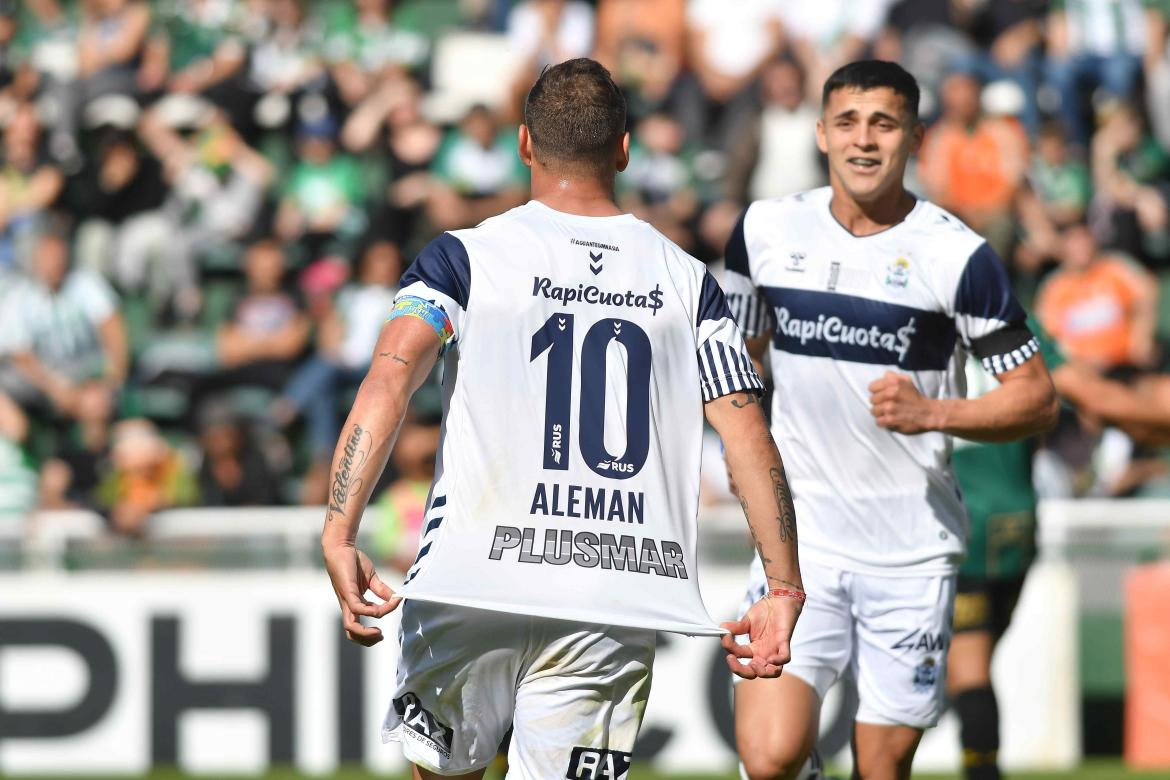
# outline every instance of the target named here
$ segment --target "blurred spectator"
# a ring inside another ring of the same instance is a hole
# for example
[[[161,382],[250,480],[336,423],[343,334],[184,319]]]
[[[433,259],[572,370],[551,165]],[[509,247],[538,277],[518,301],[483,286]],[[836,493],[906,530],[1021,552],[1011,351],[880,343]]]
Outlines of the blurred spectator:
[[[255,150],[248,146],[228,121],[226,115],[199,102],[184,100],[160,105],[145,114],[139,126],[140,138],[162,165],[163,174],[171,189],[167,207],[172,229],[166,264],[176,282],[191,282],[197,278],[198,260],[201,256],[228,248],[251,233],[262,209],[265,194],[274,174],[271,164]],[[199,308],[197,295],[183,304],[184,313]]]
[[[159,433],[152,422],[144,419],[129,419],[117,423],[113,429],[111,453],[111,468],[99,489],[101,501],[107,512],[113,530],[121,535],[136,538],[144,535],[150,515],[161,510],[194,504],[198,496],[195,482],[182,457]]]
[[[783,3],[782,20],[791,51],[807,76],[807,92],[816,95],[831,73],[844,64],[861,58],[884,24],[891,0],[818,0],[812,3]]]
[[[687,7],[688,54],[693,76],[687,79],[678,115],[687,131],[688,141],[727,152],[736,144],[758,109],[755,82],[764,65],[779,52],[783,42],[783,32],[777,6],[772,0],[746,0],[728,4],[720,0],[689,0]]]
[[[522,78],[529,83],[533,73],[548,65],[579,57],[589,56],[593,48],[594,36],[594,13],[590,5],[582,0],[520,0],[509,13],[507,24],[507,35],[516,54],[525,65]]]
[[[154,22],[145,55],[140,84],[145,91],[165,90],[170,93],[203,94],[237,75],[246,61],[246,52],[242,35],[242,16],[236,0],[164,0],[155,3]]]
[[[826,181],[816,144],[814,126],[821,113],[814,102],[805,100],[805,82],[798,65],[789,60],[777,60],[768,64],[762,73],[761,86],[763,109],[751,132],[733,153],[727,186],[730,195],[741,201],[780,197],[820,186]]]
[[[269,464],[253,432],[249,430],[243,419],[228,405],[206,410],[200,422],[199,442],[202,450],[202,458],[198,474],[198,489],[201,505],[214,507],[231,506],[269,506],[282,504],[277,476]]]
[[[337,128],[334,118],[327,115],[301,123],[297,138],[297,161],[285,180],[275,223],[277,236],[286,242],[303,241],[308,248],[310,260],[322,256],[337,239],[352,241],[366,228],[366,218],[363,208],[366,195],[364,178],[360,167],[353,157],[337,150],[335,139]]]
[[[216,334],[216,352],[220,369],[197,380],[191,392],[189,411],[197,418],[209,396],[222,394],[241,386],[257,387],[275,392],[285,385],[309,342],[310,322],[301,307],[283,288],[286,266],[284,250],[276,240],[267,239],[256,242],[248,248],[244,261],[246,292],[233,310],[230,320],[220,325]]]
[[[0,391],[0,524],[21,524],[36,505],[37,475],[25,455],[22,445],[28,435],[29,429],[28,419],[18,405]]]
[[[272,408],[273,417],[279,426],[287,426],[300,413],[307,418],[309,437],[315,462],[327,468],[340,432],[340,401],[361,383],[369,367],[382,326],[392,308],[402,267],[402,258],[398,247],[388,241],[376,241],[365,250],[360,261],[357,283],[342,290],[328,316],[318,329],[316,352],[296,373]],[[324,278],[330,269],[321,263],[307,270],[303,284],[309,288],[319,287],[325,295],[331,294],[342,281],[341,277]],[[311,271],[318,271],[319,280],[312,278]]]
[[[1130,104],[1117,104],[1106,108],[1102,113],[1102,122],[1092,141],[1092,171],[1098,199],[1093,208],[1108,215],[1110,238],[1109,244],[1132,254],[1163,262],[1170,258],[1170,155],[1146,129],[1141,114]]]
[[[472,226],[491,216],[523,203],[527,192],[528,175],[516,152],[516,136],[513,129],[500,127],[490,109],[478,104],[470,109],[457,128],[449,132],[431,166],[433,181],[428,203],[428,216],[438,230],[448,230]]]
[[[598,4],[595,58],[611,71],[615,80],[627,93],[630,115],[636,118],[664,105],[683,68],[686,29],[684,0],[601,0]]]
[[[126,380],[129,359],[125,329],[115,293],[99,275],[83,269],[70,270],[68,245],[65,239],[49,232],[37,240],[33,277],[15,281],[0,313],[0,355],[7,355],[7,363],[0,375],[0,382],[21,405],[55,417],[78,419],[99,409],[107,418],[112,412],[115,396]]]
[[[402,427],[390,457],[390,466],[398,476],[370,507],[376,514],[373,543],[378,557],[398,571],[405,573],[413,565],[434,471],[439,435],[439,426],[408,417]]]
[[[78,136],[81,114],[91,102],[106,95],[125,95],[136,96],[140,94],[140,72],[151,22],[151,9],[148,3],[137,0],[91,0],[82,4],[82,20],[76,44],[77,62],[76,80],[72,82],[60,107],[61,112],[54,137],[54,152],[60,156],[63,165],[72,170],[81,165]]]
[[[163,308],[178,289],[198,296],[194,274],[181,263],[169,262],[174,234],[173,224],[163,209],[168,193],[158,161],[140,149],[133,133],[115,128],[107,128],[98,144],[93,164],[82,177],[92,207],[79,230],[76,244],[80,262],[110,279],[124,292],[140,293],[149,289],[156,310]]]
[[[1019,116],[1030,136],[1039,129],[1040,117],[1037,95],[1042,65],[1041,43],[1049,0],[959,0],[955,4],[957,24],[966,30],[976,44],[975,48],[957,52],[949,59],[951,69],[975,74],[983,84],[1004,80],[1014,85],[1017,91],[1015,98],[1020,104]]]
[[[364,153],[378,159],[384,154],[384,166],[389,180],[383,208],[371,224],[383,236],[396,243],[405,244],[410,239],[432,189],[431,165],[444,140],[442,131],[423,117],[420,108],[420,89],[412,82],[391,82],[382,86],[352,112],[342,132],[342,140],[346,148],[356,153]]]
[[[952,212],[987,239],[1002,257],[1010,257],[1008,250],[1014,232],[1013,212],[1016,196],[1026,171],[1028,160],[1027,137],[1014,119],[983,114],[980,105],[980,83],[972,75],[954,72],[945,79],[942,89],[942,113],[938,121],[927,131],[919,157],[919,175],[931,200]]]
[[[1090,131],[1086,118],[1087,99],[1099,87],[1107,98],[1127,100],[1133,96],[1141,73],[1143,52],[1147,43],[1145,24],[1146,11],[1142,0],[1054,0],[1048,19],[1048,48],[1047,77],[1060,95],[1060,113],[1074,143],[1083,148],[1088,143]]]
[[[1100,252],[1093,236],[1087,226],[1080,224],[1068,228],[1064,233],[1060,269],[1046,278],[1036,297],[1036,317],[1071,359],[1085,362],[1102,371],[1131,367],[1150,367],[1156,358],[1154,337],[1156,322],[1158,287],[1153,276],[1134,262],[1120,255]]]
[[[1147,43],[1144,54],[1144,61],[1146,85],[1146,101],[1153,129],[1161,145],[1170,150],[1170,0],[1151,0],[1147,14]]]
[[[0,162],[0,269],[10,269],[15,265],[26,265],[31,244],[34,240],[36,231],[44,225],[47,210],[58,198],[64,185],[64,178],[59,168],[49,161],[41,142],[41,127],[35,107],[28,102],[18,105],[3,132],[3,158]]]
[[[932,0],[896,0],[889,8],[885,25],[874,41],[873,54],[877,59],[899,62],[917,79],[921,92],[919,115],[928,125],[937,117],[940,86],[950,64],[957,58],[966,58],[974,49],[974,43],[959,22],[965,15],[961,8],[963,3]]]
[[[1027,186],[1021,189],[1019,200],[1019,210],[1024,236],[1015,253],[1015,262],[1019,269],[1034,273],[1044,262],[1058,258],[1060,241],[1059,231],[1084,219],[1092,192],[1092,184],[1088,168],[1081,159],[1071,154],[1060,122],[1050,121],[1041,127],[1027,177]]]
[[[263,12],[251,22],[246,22],[250,51],[245,72],[232,94],[233,105],[230,112],[234,121],[251,143],[256,128],[254,123],[266,128],[286,126],[293,113],[291,104],[310,89],[318,91],[324,88],[321,29],[309,15],[307,0],[268,0],[261,4],[253,4]]]
[[[352,8],[338,8],[329,16],[324,48],[330,75],[343,101],[352,107],[364,99],[380,84],[390,80],[408,78],[410,73],[418,72],[426,61],[430,46],[429,41],[423,34],[395,25],[391,19],[391,0],[355,0]]]
[[[683,127],[670,114],[654,112],[638,122],[631,141],[629,166],[618,177],[619,202],[624,209],[647,221],[673,241],[684,248],[689,248],[694,243],[689,231],[689,224],[696,215],[700,204],[696,187],[696,178],[693,166],[694,151],[685,147]]]

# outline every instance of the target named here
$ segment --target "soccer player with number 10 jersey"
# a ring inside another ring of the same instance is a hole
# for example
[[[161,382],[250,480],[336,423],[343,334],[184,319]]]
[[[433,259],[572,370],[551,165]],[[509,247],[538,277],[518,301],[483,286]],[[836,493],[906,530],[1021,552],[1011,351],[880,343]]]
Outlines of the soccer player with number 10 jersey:
[[[382,633],[358,618],[385,616],[403,599],[397,688],[383,726],[384,738],[399,741],[418,778],[447,775],[480,778],[510,726],[509,778],[624,778],[649,693],[656,630],[722,637],[731,669],[744,678],[775,678],[789,658],[788,642],[805,598],[796,555],[796,521],[783,468],[758,400],[762,387],[722,291],[703,265],[613,203],[614,176],[628,163],[625,100],[606,70],[583,58],[545,69],[527,98],[518,140],[521,159],[532,171],[532,201],[470,229],[442,234],[424,249],[407,272],[335,451],[322,550],[350,639],[375,644]],[[444,409],[442,435],[417,558],[402,587],[393,593],[354,546],[359,520],[396,437],[407,403],[439,359],[443,360]],[[741,620],[717,626],[708,615],[698,592],[696,523],[703,417],[722,435],[768,585]],[[751,637],[745,646],[734,643],[727,631]]]

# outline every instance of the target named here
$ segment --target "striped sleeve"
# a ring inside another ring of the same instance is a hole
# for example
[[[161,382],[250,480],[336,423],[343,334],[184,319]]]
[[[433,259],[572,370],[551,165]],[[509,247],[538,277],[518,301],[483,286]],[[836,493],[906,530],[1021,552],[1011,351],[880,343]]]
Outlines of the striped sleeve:
[[[955,318],[956,326],[968,349],[979,359],[986,370],[997,375],[1013,370],[1040,352],[1040,345],[1026,324],[1026,313],[1015,298],[1003,263],[987,243],[982,243],[968,259],[955,294]]]
[[[769,333],[771,329],[770,311],[752,280],[744,230],[744,225],[747,209],[738,220],[726,247],[725,254],[726,269],[723,280],[728,306],[732,316],[739,325],[746,338],[755,338]]]
[[[703,281],[697,320],[698,346],[697,354],[702,395],[704,403],[735,392],[764,392],[764,385],[754,368],[747,351],[742,332],[731,315],[726,297],[712,276],[707,272]]]
[[[446,318],[443,324],[451,330],[446,339],[457,342],[462,333],[463,318],[468,306],[471,284],[470,264],[467,251],[461,240],[450,233],[443,233],[426,246],[403,275],[395,302],[396,307],[404,302],[417,301],[427,302],[441,309]]]

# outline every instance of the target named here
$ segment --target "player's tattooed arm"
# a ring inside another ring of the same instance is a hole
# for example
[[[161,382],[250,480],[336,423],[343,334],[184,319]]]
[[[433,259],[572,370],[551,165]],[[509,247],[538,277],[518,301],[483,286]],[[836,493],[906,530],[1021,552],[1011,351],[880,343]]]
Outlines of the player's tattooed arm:
[[[802,590],[797,553],[796,517],[791,494],[777,447],[765,421],[757,395],[744,392],[729,394],[705,404],[707,418],[723,440],[732,487],[744,510],[752,538],[771,586]]]
[[[405,365],[409,365],[410,361],[395,353],[389,352],[380,352],[378,357],[389,357],[394,361]]]
[[[364,481],[362,477],[357,476],[368,459],[370,452],[370,437],[359,423],[354,423],[351,428],[340,460],[331,477],[329,500],[326,522],[332,522],[335,514],[340,515],[344,514],[347,503],[354,494],[360,491]]]

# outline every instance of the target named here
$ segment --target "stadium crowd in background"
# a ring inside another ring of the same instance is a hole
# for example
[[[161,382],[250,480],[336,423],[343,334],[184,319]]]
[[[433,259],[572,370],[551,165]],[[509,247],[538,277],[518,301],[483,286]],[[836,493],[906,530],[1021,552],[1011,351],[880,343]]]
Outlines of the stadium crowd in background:
[[[151,511],[181,504],[324,503],[328,453],[405,265],[439,231],[467,227],[527,200],[527,178],[514,149],[521,99],[541,66],[588,54],[607,65],[627,94],[633,137],[629,170],[618,179],[620,203],[714,266],[745,203],[826,183],[812,135],[824,77],[841,63],[867,55],[900,61],[922,82],[926,141],[910,187],[964,218],[1008,260],[1015,288],[1072,359],[1122,378],[1162,372],[1170,309],[1157,295],[1170,276],[1170,3],[1165,0],[898,0],[743,0],[353,0],[30,0],[0,4],[0,508],[88,506],[108,516],[115,533],[139,534]],[[1159,490],[1157,468],[1144,471],[1146,482],[1121,477],[1126,465],[1083,456],[1101,434],[1089,419],[1065,424],[1088,435],[1059,435],[1051,491],[1102,494]],[[408,439],[417,445],[388,469],[385,516],[409,526],[433,451],[439,402],[434,389],[417,397]]]

